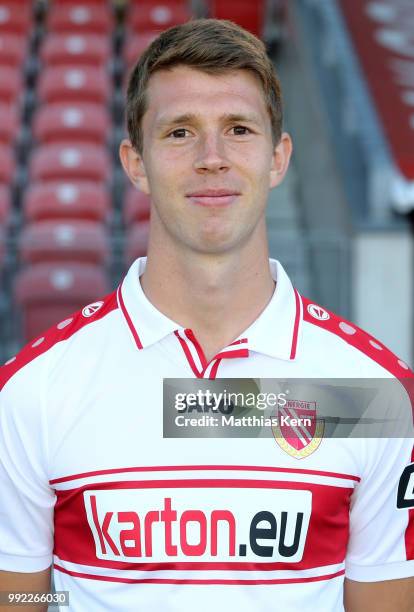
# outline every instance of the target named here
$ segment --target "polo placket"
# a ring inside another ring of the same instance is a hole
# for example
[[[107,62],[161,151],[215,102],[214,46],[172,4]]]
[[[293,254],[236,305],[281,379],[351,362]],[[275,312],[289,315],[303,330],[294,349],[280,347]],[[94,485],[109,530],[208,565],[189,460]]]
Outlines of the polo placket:
[[[226,347],[218,353],[208,362],[205,356],[204,352],[195,335],[191,329],[185,329],[183,330],[177,330],[174,332],[181,346],[187,360],[193,372],[197,378],[212,379],[216,378],[219,366],[223,358],[224,359],[245,358],[249,357],[248,340],[247,338],[238,339]]]

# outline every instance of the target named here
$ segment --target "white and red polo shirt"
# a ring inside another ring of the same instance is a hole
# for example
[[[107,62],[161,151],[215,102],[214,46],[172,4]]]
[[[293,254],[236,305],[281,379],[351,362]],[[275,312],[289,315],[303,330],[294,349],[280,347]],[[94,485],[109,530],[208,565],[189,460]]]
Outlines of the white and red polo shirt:
[[[239,612],[275,610],[305,610],[342,611],[344,576],[361,581],[377,581],[414,576],[413,439],[322,439],[316,449],[300,459],[288,452],[272,438],[163,439],[163,378],[402,378],[412,376],[408,366],[370,335],[299,295],[279,263],[270,259],[272,273],[277,283],[273,297],[258,319],[237,339],[207,362],[193,332],[168,319],[147,300],[138,281],[147,260],[136,260],[117,291],[73,315],[29,344],[1,368],[0,421],[0,570],[35,573],[53,565],[56,589],[70,591],[70,611],[103,610],[211,611],[235,607]],[[398,486],[404,502],[397,508]]]

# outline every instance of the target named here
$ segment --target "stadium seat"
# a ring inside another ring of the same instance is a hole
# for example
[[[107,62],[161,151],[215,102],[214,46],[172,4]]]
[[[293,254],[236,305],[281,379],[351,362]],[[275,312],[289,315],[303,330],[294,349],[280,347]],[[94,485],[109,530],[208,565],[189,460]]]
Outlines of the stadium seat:
[[[27,37],[20,35],[0,33],[0,66],[5,66],[11,68],[16,68],[21,67],[27,51]]]
[[[9,188],[5,185],[0,185],[0,226],[4,227],[9,225],[11,216],[11,199],[10,192]]]
[[[1,65],[0,68],[0,103],[14,104],[19,103],[22,95],[23,87],[21,74],[19,69]]]
[[[108,5],[119,3],[121,4],[125,3],[125,0],[58,0],[59,5],[76,6],[82,5],[83,6],[94,6],[96,5],[101,6],[105,4]]]
[[[14,286],[14,299],[21,309],[23,322],[23,338],[26,342],[34,338],[52,326],[56,326],[61,329],[71,322],[70,315],[84,306],[97,300],[109,292],[110,288],[105,272],[101,267],[88,264],[70,263],[44,263],[31,266],[23,270],[17,275]]]
[[[150,216],[150,199],[148,195],[132,187],[129,187],[126,194],[123,212],[123,219],[126,229],[136,222],[149,220]]]
[[[259,37],[262,35],[264,23],[265,9],[265,0],[210,0],[210,16],[219,19],[227,19],[236,23]]]
[[[41,51],[40,56],[41,60],[45,66],[68,65],[74,65],[103,66],[109,61],[111,54],[110,42],[107,36],[72,34],[50,34],[46,39]]]
[[[128,267],[135,259],[146,255],[147,253],[149,230],[149,221],[143,221],[135,224],[127,231],[125,246],[125,263]]]
[[[137,34],[133,34],[128,36],[125,42],[123,54],[124,60],[127,67],[131,68],[139,58],[144,51],[149,45],[157,36],[157,32],[146,32],[148,33]]]
[[[10,0],[8,1],[0,1],[0,33],[17,34],[23,34],[27,36],[31,29],[32,23],[31,2],[23,0],[20,2]]]
[[[101,104],[107,103],[112,91],[112,86],[108,75],[104,69],[98,69],[94,67],[73,65],[65,67],[55,66],[47,68],[43,71],[40,77],[37,91],[40,101],[49,103],[56,102],[89,102]]]
[[[95,144],[103,145],[109,142],[111,123],[109,113],[103,105],[79,103],[56,103],[48,105],[42,105],[36,113],[33,122],[33,134],[36,142],[45,144],[55,142],[89,142]]]
[[[103,147],[89,144],[75,145],[70,143],[66,144],[58,144],[42,145],[35,149],[31,157],[30,166],[30,176],[32,180],[87,180],[102,182],[108,180],[112,167],[109,155]]]
[[[0,145],[4,144],[8,145],[13,144],[15,140],[20,126],[18,117],[17,113],[15,109],[12,105],[4,104],[0,104]]]
[[[45,261],[77,261],[103,265],[109,262],[110,248],[107,234],[102,224],[91,221],[72,221],[46,221],[36,222],[26,226],[22,230],[19,237],[19,254],[22,262],[32,264]]]
[[[129,28],[136,32],[140,32],[161,31],[173,26],[183,23],[189,20],[191,16],[186,3],[158,0],[160,1],[146,1],[132,6],[127,20]]]
[[[15,161],[11,147],[3,145],[4,146],[0,146],[0,184],[10,185],[14,180],[16,165]]]
[[[105,223],[109,221],[111,200],[107,187],[103,184],[84,181],[70,182],[55,181],[43,183],[34,183],[30,184],[24,195],[23,206],[24,217],[27,222],[63,219],[83,219]]]
[[[79,33],[102,34],[109,34],[113,28],[113,19],[110,7],[103,2],[96,4],[81,3],[81,1],[73,4],[55,2],[53,3],[47,19],[47,27],[49,32],[60,33]]]

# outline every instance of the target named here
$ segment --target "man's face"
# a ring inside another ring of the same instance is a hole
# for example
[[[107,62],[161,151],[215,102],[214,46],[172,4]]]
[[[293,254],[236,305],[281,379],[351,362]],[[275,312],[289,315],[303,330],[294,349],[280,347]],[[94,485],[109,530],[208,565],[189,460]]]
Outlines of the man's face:
[[[152,202],[152,230],[158,238],[171,241],[178,247],[205,253],[222,253],[236,249],[255,236],[263,241],[265,209],[269,188],[276,186],[283,178],[290,153],[290,138],[285,134],[276,150],[272,144],[271,123],[265,104],[263,91],[259,79],[247,70],[239,70],[216,77],[185,66],[177,66],[170,70],[159,71],[151,77],[147,91],[147,110],[142,120],[143,140],[143,154],[141,158],[129,148],[129,173],[142,190],[150,194]]]

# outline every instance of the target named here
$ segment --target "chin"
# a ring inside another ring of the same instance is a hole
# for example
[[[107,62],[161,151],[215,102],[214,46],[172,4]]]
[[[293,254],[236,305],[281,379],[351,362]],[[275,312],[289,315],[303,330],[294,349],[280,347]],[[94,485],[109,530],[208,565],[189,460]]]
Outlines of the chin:
[[[221,255],[232,251],[237,248],[238,242],[233,240],[227,239],[208,239],[208,240],[199,238],[201,239],[192,245],[192,249],[200,253]]]

